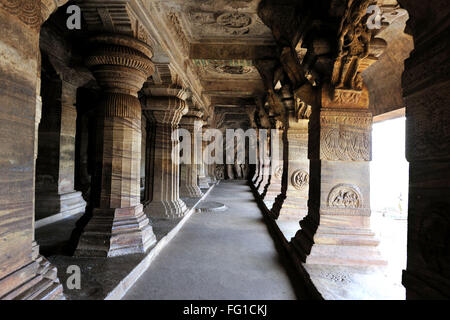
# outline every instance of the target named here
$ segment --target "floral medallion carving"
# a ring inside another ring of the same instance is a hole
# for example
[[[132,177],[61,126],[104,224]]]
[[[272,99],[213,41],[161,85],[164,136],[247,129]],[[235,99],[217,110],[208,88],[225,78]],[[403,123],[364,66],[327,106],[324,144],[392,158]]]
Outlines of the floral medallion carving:
[[[305,170],[301,170],[301,169],[296,171],[292,174],[291,181],[291,182],[294,188],[298,190],[304,190],[309,184],[309,175]]]
[[[283,171],[283,165],[282,167],[281,165],[277,167],[274,172],[274,176],[278,179],[280,180],[282,179]]]
[[[332,189],[329,195],[328,200],[328,205],[329,207],[345,209],[348,208],[354,208],[352,209],[362,208],[363,201],[361,192],[358,187],[353,185],[347,184],[339,184]]]

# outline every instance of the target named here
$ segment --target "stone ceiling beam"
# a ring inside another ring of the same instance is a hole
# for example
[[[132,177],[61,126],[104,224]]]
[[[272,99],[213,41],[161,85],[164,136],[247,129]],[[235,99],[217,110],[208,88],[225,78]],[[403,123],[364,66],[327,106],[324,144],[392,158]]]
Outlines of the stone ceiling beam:
[[[277,58],[277,47],[274,45],[250,45],[222,43],[192,43],[190,47],[189,58],[192,59],[219,59],[217,60],[238,59],[251,60],[258,59],[273,58]]]

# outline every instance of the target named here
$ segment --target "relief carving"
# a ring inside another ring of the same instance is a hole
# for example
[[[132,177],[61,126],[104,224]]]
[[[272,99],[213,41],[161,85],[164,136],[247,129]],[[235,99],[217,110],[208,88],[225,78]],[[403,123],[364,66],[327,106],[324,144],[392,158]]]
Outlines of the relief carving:
[[[251,17],[246,14],[234,12],[230,13],[223,13],[218,15],[213,12],[191,12],[189,15],[193,23],[201,26],[208,25],[212,25],[214,28],[224,32],[225,33],[231,35],[241,35],[246,34],[250,32],[249,25],[251,25],[252,21]]]
[[[363,0],[361,1],[350,2],[350,6],[346,10],[341,22],[341,26],[339,31],[338,48],[338,55],[334,67],[332,78],[332,83],[335,88],[342,89],[353,89],[358,91],[362,91],[362,84],[363,84],[360,67],[361,60],[368,58],[370,43],[372,35],[365,22],[365,18],[367,9],[372,0]]]
[[[183,51],[187,53],[189,50],[190,46],[185,34],[184,33],[183,28],[177,15],[174,11],[167,13],[167,17],[170,23],[170,28],[175,34],[178,39],[181,43]]]
[[[309,175],[306,171],[302,170],[298,170],[293,173],[291,178],[291,182],[294,188],[298,190],[302,190],[306,188],[309,184]]]
[[[16,16],[24,23],[34,29],[38,29],[42,23],[41,8],[41,0],[0,0],[0,6],[10,13]]]
[[[225,170],[224,165],[216,165],[215,168],[215,176],[217,180],[223,180],[225,176]]]
[[[274,175],[277,179],[281,180],[282,179],[283,171],[283,166],[279,166],[275,169],[274,174]]]
[[[321,131],[321,135],[320,139],[321,149],[320,151],[322,160],[343,161],[370,161],[371,155],[371,144],[370,133],[365,131],[350,129],[352,128],[323,128]]]
[[[339,184],[332,189],[329,195],[328,200],[328,205],[329,207],[345,209],[350,208],[356,209],[358,208],[362,208],[362,204],[363,204],[361,192],[357,186],[346,184]]]

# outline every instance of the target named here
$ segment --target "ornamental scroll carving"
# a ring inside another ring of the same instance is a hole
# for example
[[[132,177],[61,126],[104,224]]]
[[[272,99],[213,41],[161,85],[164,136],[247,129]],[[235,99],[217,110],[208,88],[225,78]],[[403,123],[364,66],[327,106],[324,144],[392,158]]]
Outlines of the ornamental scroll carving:
[[[371,129],[372,119],[370,113],[334,112],[323,112],[321,116],[320,143],[320,156],[322,160],[341,161],[371,161]]]
[[[345,184],[339,184],[332,189],[329,195],[328,200],[328,206],[334,208],[338,208],[345,209],[350,208],[355,209],[362,208],[363,201],[361,193],[358,187],[353,185]]]

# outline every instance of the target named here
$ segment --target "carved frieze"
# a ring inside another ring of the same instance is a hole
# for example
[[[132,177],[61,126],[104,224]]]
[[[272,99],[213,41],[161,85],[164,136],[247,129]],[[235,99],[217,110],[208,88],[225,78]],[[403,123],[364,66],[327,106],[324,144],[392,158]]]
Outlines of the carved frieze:
[[[190,52],[189,51],[190,45],[188,40],[184,32],[179,18],[176,12],[175,11],[171,11],[167,14],[167,18],[169,22],[169,27],[172,32],[173,32],[180,43],[183,51],[186,53]]]
[[[339,184],[332,189],[329,194],[328,199],[328,206],[333,208],[348,209],[346,208],[355,209],[362,208],[363,204],[362,194],[358,187],[353,185],[347,184]]]
[[[224,33],[228,35],[232,35],[236,36],[248,34],[250,31],[250,26],[252,25],[253,21],[252,17],[247,14],[243,13],[235,12],[207,12],[201,11],[197,12],[192,12],[188,15],[193,24],[198,27],[202,26],[204,30],[206,25],[209,31],[215,33]]]
[[[322,160],[341,161],[371,161],[371,130],[372,118],[370,113],[349,112],[322,111],[320,119],[320,156]]]

